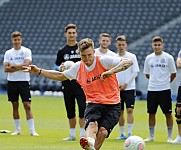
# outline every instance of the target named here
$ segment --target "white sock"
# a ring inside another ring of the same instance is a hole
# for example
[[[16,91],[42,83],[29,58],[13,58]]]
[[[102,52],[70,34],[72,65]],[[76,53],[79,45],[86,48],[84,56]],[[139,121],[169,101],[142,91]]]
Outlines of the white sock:
[[[75,128],[70,128],[70,136],[72,137],[76,137],[76,132]]]
[[[85,129],[84,128],[80,128],[80,137],[84,137],[85,135]]]
[[[168,133],[168,138],[172,138],[172,132],[173,126],[169,126],[167,127]]]
[[[93,147],[95,143],[95,139],[91,137],[87,137],[86,139],[93,144]]]
[[[153,138],[154,136],[154,130],[155,126],[149,126],[150,136],[151,137]]]
[[[133,124],[128,124],[128,133],[129,133],[133,134],[132,133]]]
[[[21,127],[20,129],[20,119],[14,119],[15,130],[16,129],[18,131],[20,131]]]
[[[121,134],[124,134],[125,136],[125,130],[124,126],[120,126],[120,130]]]
[[[29,128],[31,133],[35,132],[34,123],[34,119],[30,119],[26,121],[28,121]]]

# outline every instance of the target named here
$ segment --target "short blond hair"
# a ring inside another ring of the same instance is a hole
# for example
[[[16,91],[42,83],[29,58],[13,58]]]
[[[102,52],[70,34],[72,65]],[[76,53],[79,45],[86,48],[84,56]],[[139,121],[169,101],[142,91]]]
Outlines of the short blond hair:
[[[85,38],[81,40],[78,44],[78,48],[79,52],[82,51],[83,51],[89,48],[90,47],[92,47],[94,50],[94,43],[92,39],[88,38]]]

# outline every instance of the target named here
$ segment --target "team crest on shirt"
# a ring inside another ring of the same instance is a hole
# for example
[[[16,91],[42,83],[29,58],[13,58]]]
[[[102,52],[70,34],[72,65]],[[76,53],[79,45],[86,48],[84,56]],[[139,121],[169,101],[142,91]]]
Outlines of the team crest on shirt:
[[[25,54],[22,52],[18,55],[23,56]]]
[[[161,59],[161,63],[165,63],[165,59]]]

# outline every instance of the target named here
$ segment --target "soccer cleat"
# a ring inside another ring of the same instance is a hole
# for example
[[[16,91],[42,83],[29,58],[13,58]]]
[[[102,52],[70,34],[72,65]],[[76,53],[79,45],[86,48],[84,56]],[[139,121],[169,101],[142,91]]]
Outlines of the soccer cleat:
[[[87,138],[83,137],[80,139],[80,144],[83,149],[88,150],[96,150],[93,145],[94,144],[90,142]]]
[[[128,138],[123,134],[122,134],[117,138],[115,139],[118,140],[124,140]]]
[[[154,137],[149,137],[143,141],[147,142],[150,142],[155,140]]]
[[[16,130],[10,135],[20,135],[21,131],[20,130]]]
[[[33,132],[29,135],[34,136],[39,136],[39,134],[35,132]]]
[[[76,141],[76,138],[72,136],[70,136],[68,137],[63,139],[63,141]]]
[[[127,138],[128,138],[133,135],[130,133],[129,132]]]
[[[181,144],[181,136],[177,136],[175,140],[171,141],[170,143],[175,144]]]

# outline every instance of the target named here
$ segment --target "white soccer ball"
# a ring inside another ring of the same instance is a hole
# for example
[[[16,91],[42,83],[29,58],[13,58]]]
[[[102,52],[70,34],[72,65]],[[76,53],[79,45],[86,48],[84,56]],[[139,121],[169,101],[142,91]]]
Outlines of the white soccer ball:
[[[125,140],[124,145],[124,150],[144,150],[145,148],[145,143],[143,139],[141,137],[137,136],[131,136]]]
[[[65,61],[63,65],[64,65],[66,70],[70,68],[74,63],[73,61]]]

